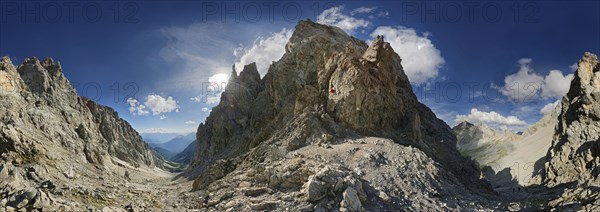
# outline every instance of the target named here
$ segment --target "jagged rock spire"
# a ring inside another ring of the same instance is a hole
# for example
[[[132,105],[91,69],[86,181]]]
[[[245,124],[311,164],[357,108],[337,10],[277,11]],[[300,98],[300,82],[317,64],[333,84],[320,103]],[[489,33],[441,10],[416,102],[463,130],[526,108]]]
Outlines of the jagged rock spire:
[[[548,160],[545,166],[545,174],[544,179],[547,185],[554,186],[565,183],[576,182],[580,184],[600,184],[600,69],[600,63],[597,56],[591,53],[586,52],[580,61],[570,88],[568,93],[562,100],[561,105],[562,109],[558,118],[559,122],[556,131],[550,150],[548,152]]]

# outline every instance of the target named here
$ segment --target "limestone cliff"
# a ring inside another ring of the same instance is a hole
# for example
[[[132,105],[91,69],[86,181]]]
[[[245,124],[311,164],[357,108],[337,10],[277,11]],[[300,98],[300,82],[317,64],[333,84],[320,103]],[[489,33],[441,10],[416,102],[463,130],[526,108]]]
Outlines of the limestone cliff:
[[[151,167],[162,166],[162,162],[158,160],[136,131],[111,108],[99,105],[92,101],[78,95],[73,87],[63,74],[60,64],[49,58],[41,61],[34,57],[26,59],[22,64],[15,68],[7,56],[0,61],[0,120],[0,176],[3,180],[0,184],[0,199],[8,198],[6,205],[29,210],[50,207],[52,196],[48,190],[31,192],[43,182],[51,182],[55,185],[65,183],[79,173],[76,167],[85,167],[90,164],[89,169],[93,176],[108,176],[117,173],[116,166],[122,162],[132,167]]]
[[[426,201],[442,204],[457,194],[469,196],[468,189],[479,193],[485,186],[479,179],[474,163],[462,157],[455,148],[456,138],[451,129],[428,108],[418,101],[402,68],[400,58],[382,36],[378,36],[370,45],[348,35],[338,28],[300,20],[286,47],[286,51],[280,60],[272,64],[264,78],[260,79],[255,63],[245,66],[238,76],[234,70],[219,104],[212,111],[206,122],[198,127],[197,148],[189,173],[197,174],[193,188],[199,192],[203,207],[219,210],[304,210],[308,208],[315,210],[328,210],[337,209],[341,211],[380,210],[385,207],[424,210],[435,208]],[[256,196],[261,196],[261,204],[251,205],[243,203]],[[418,198],[412,199],[403,191],[417,193]],[[378,173],[386,173],[388,178],[384,181]],[[443,181],[447,186],[441,186],[436,179]],[[428,171],[419,173],[419,166]],[[415,156],[415,164],[409,165]]]
[[[551,148],[548,152],[548,156],[549,160],[546,164],[546,174],[545,179],[549,185],[556,185],[576,181],[584,182],[588,181],[597,185],[600,183],[598,177],[600,173],[600,67],[598,59],[596,55],[589,53],[585,53],[583,57],[579,62],[577,71],[567,94],[562,100],[562,109],[559,116],[559,121]]]
[[[273,63],[265,77],[261,80],[254,63],[244,67],[239,76],[233,73],[219,105],[213,109],[205,124],[200,125],[197,136],[198,144],[193,166],[209,164],[215,160],[235,156],[245,152],[259,143],[270,138],[308,110],[321,110],[322,120],[318,120],[315,127],[294,137],[285,145],[289,151],[317,141],[326,134],[330,137],[341,138],[351,134],[386,136],[401,144],[417,146],[436,160],[458,169],[463,168],[463,163],[454,147],[456,140],[451,129],[425,106],[417,101],[407,78],[403,71],[400,58],[382,36],[377,37],[369,47],[362,41],[349,36],[338,28],[321,25],[307,21],[301,21],[286,46],[286,52],[280,60]]]

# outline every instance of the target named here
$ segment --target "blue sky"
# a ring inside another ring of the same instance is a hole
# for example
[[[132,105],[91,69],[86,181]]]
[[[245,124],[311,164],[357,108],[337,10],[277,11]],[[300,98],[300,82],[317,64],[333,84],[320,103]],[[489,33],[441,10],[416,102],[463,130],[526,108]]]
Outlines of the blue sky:
[[[451,126],[462,120],[486,123],[500,129],[520,130],[540,119],[542,108],[555,102],[566,90],[575,65],[585,51],[600,53],[600,3],[596,1],[491,1],[487,2],[459,1],[365,1],[337,2],[307,1],[280,3],[273,1],[230,1],[225,3],[214,1],[195,2],[185,1],[132,1],[116,2],[94,1],[82,3],[1,1],[0,6],[0,55],[10,55],[14,63],[20,63],[28,56],[51,57],[60,62],[66,75],[75,85],[80,94],[114,108],[140,132],[193,132],[208,115],[211,107],[215,106],[221,84],[231,72],[231,64],[241,65],[257,61],[260,74],[265,74],[270,61],[277,60],[282,55],[284,46],[298,20],[309,18],[315,21],[338,26],[354,36],[367,41],[377,34],[383,34],[403,60],[403,65],[420,100],[430,107]]]

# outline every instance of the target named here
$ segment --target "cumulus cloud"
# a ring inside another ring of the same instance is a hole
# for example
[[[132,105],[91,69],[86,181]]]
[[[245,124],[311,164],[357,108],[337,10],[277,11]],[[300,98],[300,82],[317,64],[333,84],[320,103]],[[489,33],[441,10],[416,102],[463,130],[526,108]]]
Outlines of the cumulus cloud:
[[[148,95],[144,104],[144,105],[152,111],[153,115],[159,115],[163,113],[174,112],[172,111],[178,112],[179,107],[176,101],[170,96],[166,98],[163,97],[159,95]]]
[[[560,70],[551,70],[548,75],[544,79],[544,83],[542,87],[542,92],[541,94],[544,99],[551,98],[559,99],[563,97],[568,91],[570,86],[570,83],[573,78],[573,74],[564,75]]]
[[[143,116],[148,114],[150,113],[146,110],[146,106],[142,105],[138,100],[132,98],[128,98],[127,101],[130,107],[129,106],[129,111],[132,115],[136,115]]]
[[[439,69],[444,65],[445,61],[440,52],[426,35],[419,36],[414,29],[401,26],[396,27],[384,26],[379,26],[370,34],[373,38],[379,35],[383,35],[385,40],[390,43],[395,52],[399,54],[402,59],[402,65],[411,83],[418,85],[424,84],[436,78],[439,73]]]
[[[196,122],[191,120],[189,120],[185,122],[185,124],[192,125],[196,124]]]
[[[159,119],[162,120],[168,118],[164,115],[160,115]]]
[[[516,110],[512,112],[512,114],[517,116],[521,116],[521,117],[529,115],[536,110],[533,106],[525,105],[516,108]]]
[[[269,67],[273,61],[277,61],[282,57],[285,52],[285,47],[289,39],[292,35],[293,31],[285,28],[280,31],[275,33],[273,33],[267,37],[261,37],[257,38],[251,46],[246,48],[242,47],[235,49],[234,54],[238,59],[235,64],[236,69],[238,72],[242,71],[244,66],[253,62],[256,62],[258,70],[262,78],[267,72]]]
[[[207,112],[208,113],[212,111],[212,110],[206,107],[204,107],[200,110],[203,112]]]
[[[541,90],[541,85],[543,84],[544,78],[538,74],[534,72],[530,65],[533,59],[527,58],[522,58],[518,60],[519,68],[518,72],[510,75],[506,76],[504,80],[505,85],[502,87],[498,87],[499,91],[505,96],[509,97],[511,100],[520,102],[532,100],[538,98],[538,91]]]
[[[484,123],[492,127],[503,129],[507,129],[509,128],[526,126],[528,124],[524,121],[515,116],[503,116],[494,111],[488,112],[480,111],[474,107],[470,112],[470,114],[464,115],[456,115],[455,121],[458,123],[465,121],[472,123]]]
[[[560,101],[561,100],[558,100],[552,103],[549,103],[540,109],[540,114],[544,115],[549,113],[553,111],[558,105]]]
[[[353,34],[355,30],[361,28],[365,28],[371,25],[371,22],[367,20],[353,17],[344,13],[344,6],[336,6],[338,7],[333,7],[323,11],[317,18],[317,23],[335,26],[340,28],[349,34]],[[363,11],[367,9],[365,9],[359,9]]]
[[[500,91],[503,95],[516,102],[524,102],[539,99],[539,97],[546,99],[559,99],[567,93],[574,74],[563,75],[560,70],[551,70],[548,75],[543,76],[535,72],[531,67],[532,59],[528,58],[522,58],[518,60],[519,68],[518,72],[505,77],[504,82],[504,86],[492,86]]]
[[[164,113],[175,112],[179,112],[179,107],[176,101],[170,96],[165,99],[163,96],[151,94],[146,97],[146,101],[142,104],[136,99],[132,98],[128,98],[127,102],[130,106],[129,110],[130,114],[143,116],[144,115],[148,115],[150,110],[153,115],[161,115],[159,119],[164,119],[167,117],[160,114]]]

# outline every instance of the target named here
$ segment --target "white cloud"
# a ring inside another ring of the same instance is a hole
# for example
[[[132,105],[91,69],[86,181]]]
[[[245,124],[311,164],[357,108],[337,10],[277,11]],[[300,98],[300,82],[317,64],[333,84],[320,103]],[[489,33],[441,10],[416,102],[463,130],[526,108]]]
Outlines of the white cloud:
[[[524,105],[517,108],[516,109],[512,114],[518,116],[522,116],[520,117],[526,116],[531,114],[535,111],[534,107],[528,105]]]
[[[146,100],[143,105],[151,111],[152,111],[153,115],[159,115],[163,113],[174,112],[172,111],[178,112],[178,110],[179,106],[178,106],[176,101],[170,96],[166,98],[166,99],[159,95],[147,95]],[[135,102],[137,102],[137,100],[133,99]],[[130,111],[131,113],[131,109],[130,107]],[[129,99],[128,102],[130,102]],[[131,102],[130,105],[131,107]]]
[[[204,107],[200,110],[203,112],[208,112],[208,113],[212,111],[212,110],[206,107]]]
[[[202,100],[202,96],[197,96],[195,97],[191,97],[190,100],[194,102],[201,102]]]
[[[253,62],[256,62],[258,70],[262,78],[267,72],[269,67],[273,61],[277,61],[282,57],[285,52],[285,47],[289,39],[292,35],[293,31],[284,28],[281,31],[274,33],[267,37],[260,37],[256,39],[251,47],[245,48],[241,47],[236,49],[234,52],[234,56],[239,56],[237,62],[235,63],[236,71],[241,72],[244,66]]]
[[[209,77],[208,82],[203,90],[205,93],[194,97],[190,97],[190,101],[197,102],[201,102],[207,104],[219,104],[221,95],[223,93],[227,84],[229,78],[228,74],[219,73]]]
[[[343,14],[344,10],[344,6],[339,6],[337,7],[333,7],[323,11],[317,18],[317,23],[319,23],[338,27],[340,28],[349,34],[353,34],[355,30],[361,28],[365,28],[372,24],[367,20],[353,17],[345,14]]]
[[[480,111],[474,107],[470,112],[470,114],[464,115],[456,115],[455,122],[458,123],[465,121],[472,123],[485,123],[491,127],[503,129],[526,126],[527,124],[526,122],[521,120],[515,116],[509,116],[505,117],[493,111],[489,112]]]
[[[150,113],[146,110],[146,106],[140,104],[138,100],[132,98],[128,98],[127,101],[130,107],[129,108],[129,112],[134,115],[137,115],[141,116],[149,114]]]
[[[211,96],[207,97],[206,105],[207,104],[218,104],[220,101],[221,96],[220,94],[217,96]]]
[[[379,26],[370,34],[373,38],[379,35],[383,35],[385,41],[389,42],[396,53],[398,53],[402,59],[402,65],[411,83],[418,85],[426,83],[434,79],[438,76],[439,70],[445,62],[439,51],[426,36],[419,36],[414,29],[401,26],[396,27],[384,26]]]
[[[194,97],[190,98],[191,101],[196,102],[202,102],[204,103],[213,105],[214,104],[218,104],[220,101],[221,92],[217,94],[213,95],[201,95]]]
[[[509,97],[512,100],[520,102],[536,99],[538,96],[538,91],[541,89],[544,79],[543,77],[533,71],[530,66],[532,59],[528,58],[522,58],[518,60],[519,68],[518,72],[510,75],[506,76],[504,80],[505,85],[502,87],[498,87],[500,92],[505,96]]]
[[[360,14],[371,13],[376,10],[376,7],[366,7],[362,6],[364,7],[360,7],[352,10],[350,13],[352,15]]]
[[[141,116],[151,114],[148,110],[152,111],[152,115],[162,115],[158,118],[162,119],[160,120],[168,118],[162,113],[179,112],[179,107],[173,97],[167,97],[166,99],[159,95],[152,94],[146,97],[146,102],[140,103],[137,99],[131,98],[127,98],[127,104],[129,104],[129,112],[134,115]]]
[[[389,12],[387,11],[380,11],[377,15],[377,17],[384,17],[389,15]]]
[[[574,75],[573,74],[563,75],[560,70],[551,70],[548,75],[544,79],[544,83],[542,87],[542,92],[541,94],[544,99],[551,98],[559,99],[563,97],[569,90],[571,81]]]
[[[504,81],[505,85],[503,87],[492,85],[492,87],[498,89],[503,95],[516,102],[524,102],[538,99],[540,96],[545,99],[561,99],[568,91],[573,74],[563,75],[560,70],[551,70],[547,76],[543,76],[535,72],[531,67],[532,59],[528,58],[523,58],[518,60],[519,68],[518,72],[505,77]]]
[[[192,125],[196,124],[196,122],[191,120],[189,120],[185,122],[185,124]]]
[[[550,103],[541,108],[539,112],[543,115],[547,114],[552,111],[556,108],[560,101],[561,100],[558,100],[552,103]]]

